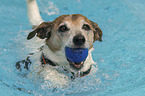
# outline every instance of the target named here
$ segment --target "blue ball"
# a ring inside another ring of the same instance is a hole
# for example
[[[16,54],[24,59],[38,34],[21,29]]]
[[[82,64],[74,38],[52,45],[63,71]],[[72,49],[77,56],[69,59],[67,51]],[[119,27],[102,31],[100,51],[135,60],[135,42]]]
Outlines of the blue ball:
[[[88,54],[88,49],[86,48],[72,48],[66,47],[65,49],[65,53],[68,60],[75,63],[79,63],[83,61],[87,58]]]

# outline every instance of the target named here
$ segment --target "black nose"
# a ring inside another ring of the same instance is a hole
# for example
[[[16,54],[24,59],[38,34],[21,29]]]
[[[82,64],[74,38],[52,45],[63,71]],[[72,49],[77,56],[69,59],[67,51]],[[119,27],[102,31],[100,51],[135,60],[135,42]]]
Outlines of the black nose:
[[[73,38],[73,43],[78,46],[80,46],[84,44],[85,42],[85,37],[83,35],[79,34],[77,35]]]

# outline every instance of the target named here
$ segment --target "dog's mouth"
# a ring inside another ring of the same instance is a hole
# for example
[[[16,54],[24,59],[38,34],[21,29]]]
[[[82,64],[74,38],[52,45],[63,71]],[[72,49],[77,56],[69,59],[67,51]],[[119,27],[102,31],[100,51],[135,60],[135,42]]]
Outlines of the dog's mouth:
[[[83,66],[86,59],[88,55],[88,49],[86,48],[75,48],[65,47],[65,51],[66,57],[71,67],[75,69],[76,70],[80,70]]]
[[[79,70],[83,67],[84,63],[84,61],[77,63],[70,61],[67,59],[71,67],[77,70]]]

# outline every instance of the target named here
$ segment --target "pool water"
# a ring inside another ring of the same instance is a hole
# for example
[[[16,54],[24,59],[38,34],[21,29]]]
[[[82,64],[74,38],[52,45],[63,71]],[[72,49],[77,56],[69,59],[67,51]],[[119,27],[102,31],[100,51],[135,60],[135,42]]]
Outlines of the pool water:
[[[64,14],[82,14],[99,24],[99,25],[103,32],[103,42],[95,42],[94,45],[93,58],[97,65],[93,65],[99,70],[92,70],[96,72],[93,76],[89,75],[83,78],[79,78],[71,82],[73,83],[65,88],[59,88],[59,85],[55,88],[50,88],[51,86],[50,82],[41,80],[35,82],[25,77],[20,73],[16,70],[15,65],[16,62],[25,58],[31,52],[36,51],[39,46],[41,46],[42,43],[32,44],[33,40],[31,41],[27,41],[26,38],[32,27],[29,22],[27,15],[27,11],[26,4],[25,0],[1,0],[0,3],[0,53],[0,90],[1,96],[46,96],[65,96],[69,95],[74,96],[145,96],[145,33],[145,11],[144,13],[145,5],[145,0],[37,0],[40,10],[42,16],[45,21],[53,21],[57,17]]]

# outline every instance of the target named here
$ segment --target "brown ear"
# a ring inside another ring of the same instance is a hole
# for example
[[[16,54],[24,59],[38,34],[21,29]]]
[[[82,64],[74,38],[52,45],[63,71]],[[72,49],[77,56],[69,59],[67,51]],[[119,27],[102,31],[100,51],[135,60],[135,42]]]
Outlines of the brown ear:
[[[49,38],[51,34],[52,22],[44,22],[42,23],[31,32],[29,34],[27,37],[27,40],[32,39],[36,34],[37,32],[37,36],[42,39],[47,38]]]
[[[93,28],[94,36],[94,42],[97,41],[103,42],[102,41],[102,31],[99,27],[98,24],[94,23],[96,22],[90,21]]]

